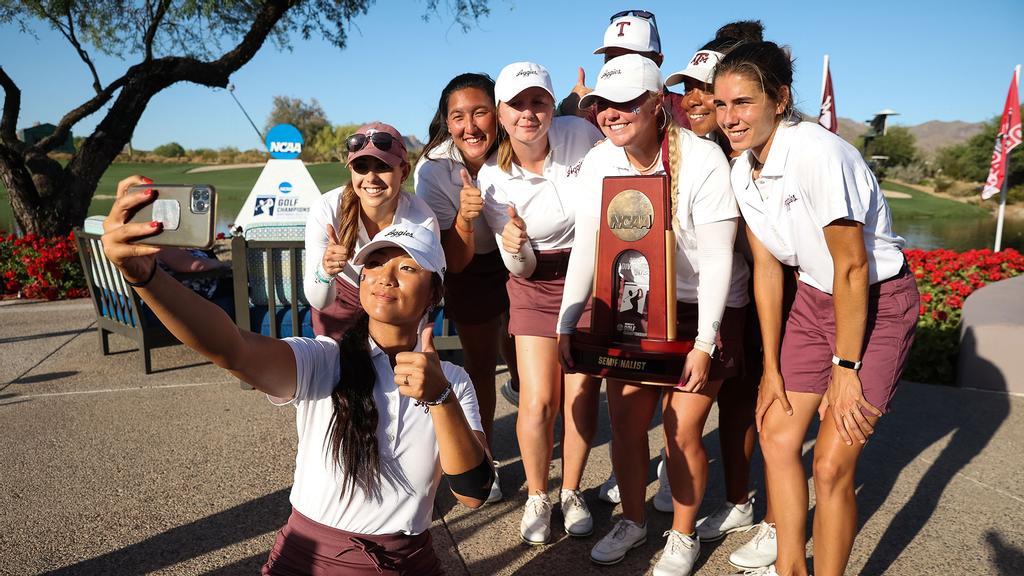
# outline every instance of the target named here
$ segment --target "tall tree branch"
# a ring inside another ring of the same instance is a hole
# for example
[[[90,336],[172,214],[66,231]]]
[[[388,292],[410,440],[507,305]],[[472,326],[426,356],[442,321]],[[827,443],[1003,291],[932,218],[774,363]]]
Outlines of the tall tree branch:
[[[125,84],[128,73],[113,82],[91,99],[63,116],[52,134],[38,141],[33,147],[44,153],[50,152],[65,141],[73,126],[81,120],[98,110],[109,101],[115,92]]]
[[[143,43],[145,50],[145,54],[144,61],[148,62],[153,59],[153,46],[156,35],[170,4],[170,0],[162,0],[157,3],[156,11],[152,15],[150,24],[145,33]]]
[[[97,71],[88,53],[78,40],[74,30],[74,23],[72,13],[72,3],[68,3],[65,7],[65,11],[63,15],[67,22],[65,23],[59,18],[44,8],[40,8],[41,15],[53,25],[69,42],[75,49],[79,56],[89,69],[93,79],[93,86],[94,90],[98,95],[102,90],[102,84],[99,79]]]
[[[2,117],[0,117],[0,140],[12,147],[17,147],[18,142],[16,132],[16,125],[20,111],[21,93],[20,89],[8,75],[1,65],[0,67],[0,84],[3,88],[5,93],[4,103]]]

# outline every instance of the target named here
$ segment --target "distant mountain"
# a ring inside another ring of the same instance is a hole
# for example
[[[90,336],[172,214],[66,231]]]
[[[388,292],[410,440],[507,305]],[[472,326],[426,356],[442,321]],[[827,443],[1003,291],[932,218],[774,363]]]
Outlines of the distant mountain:
[[[402,136],[406,145],[406,149],[411,152],[418,152],[424,147],[424,143],[423,143],[414,135],[411,134]]]
[[[931,156],[937,149],[951,145],[965,142],[982,131],[984,124],[980,122],[972,123],[957,121],[936,121],[905,127],[915,136],[918,149],[926,156]],[[845,118],[838,118],[839,126],[838,134],[847,141],[856,144],[858,137],[865,133],[868,129],[867,123]]]

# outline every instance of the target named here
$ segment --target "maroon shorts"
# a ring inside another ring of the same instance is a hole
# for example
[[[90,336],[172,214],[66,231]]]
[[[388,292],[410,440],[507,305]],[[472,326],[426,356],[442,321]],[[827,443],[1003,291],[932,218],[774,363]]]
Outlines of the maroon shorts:
[[[325,335],[339,341],[343,335],[355,322],[362,310],[358,288],[339,277],[334,282],[336,296],[335,300],[319,311],[312,307],[312,324],[315,335]]]
[[[747,306],[737,308],[726,307],[722,319],[718,334],[717,351],[711,362],[709,377],[709,381],[717,381],[739,375],[742,367],[744,351],[744,329]],[[696,303],[677,302],[677,339],[686,340],[695,338],[698,330],[698,307]]]
[[[874,284],[869,289],[867,322],[861,368],[859,374],[864,396],[869,403],[886,413],[907,359],[914,335],[919,309],[919,295],[914,277],[905,267],[900,274],[888,280]],[[835,320],[832,296],[803,283],[799,283],[795,299],[787,321],[781,349],[780,366],[786,390],[824,395],[829,384],[833,366],[831,362],[835,344]]]
[[[444,573],[433,547],[429,531],[413,536],[403,534],[369,535],[347,532],[315,522],[293,509],[286,525],[278,531],[274,547],[261,571],[261,576],[356,576],[439,575]]]
[[[472,325],[483,324],[507,312],[509,308],[509,300],[506,288],[506,283],[509,275],[498,250],[488,253],[475,255],[465,269],[458,273],[448,272],[445,278],[445,316],[458,323]]]
[[[509,300],[509,334],[516,336],[535,336],[557,338],[556,326],[562,298],[566,271],[571,249],[536,252],[537,265],[532,275],[528,278],[521,278],[510,274],[507,283],[507,292]],[[590,306],[589,302],[577,326],[588,327]]]

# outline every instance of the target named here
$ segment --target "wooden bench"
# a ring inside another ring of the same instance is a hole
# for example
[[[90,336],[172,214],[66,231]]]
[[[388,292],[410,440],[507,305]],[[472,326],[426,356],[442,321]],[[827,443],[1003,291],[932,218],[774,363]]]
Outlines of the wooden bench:
[[[105,356],[110,354],[109,335],[115,333],[135,341],[142,354],[141,365],[145,374],[152,374],[151,349],[181,344],[160,322],[133,290],[127,284],[117,269],[104,255],[100,234],[86,232],[80,227],[74,231],[81,263],[97,318],[97,330],[101,352]],[[229,273],[225,270],[175,275],[178,279],[191,278],[221,278]]]

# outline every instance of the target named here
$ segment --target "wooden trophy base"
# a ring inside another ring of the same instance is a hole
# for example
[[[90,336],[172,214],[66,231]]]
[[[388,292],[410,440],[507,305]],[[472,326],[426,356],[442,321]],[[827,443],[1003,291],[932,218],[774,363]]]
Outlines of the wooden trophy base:
[[[693,348],[693,340],[682,340],[639,339],[634,342],[609,342],[607,337],[595,335],[588,331],[581,330],[574,334],[572,344],[572,356],[576,371],[599,377],[625,380],[637,383],[673,387],[680,381],[687,355]]]

